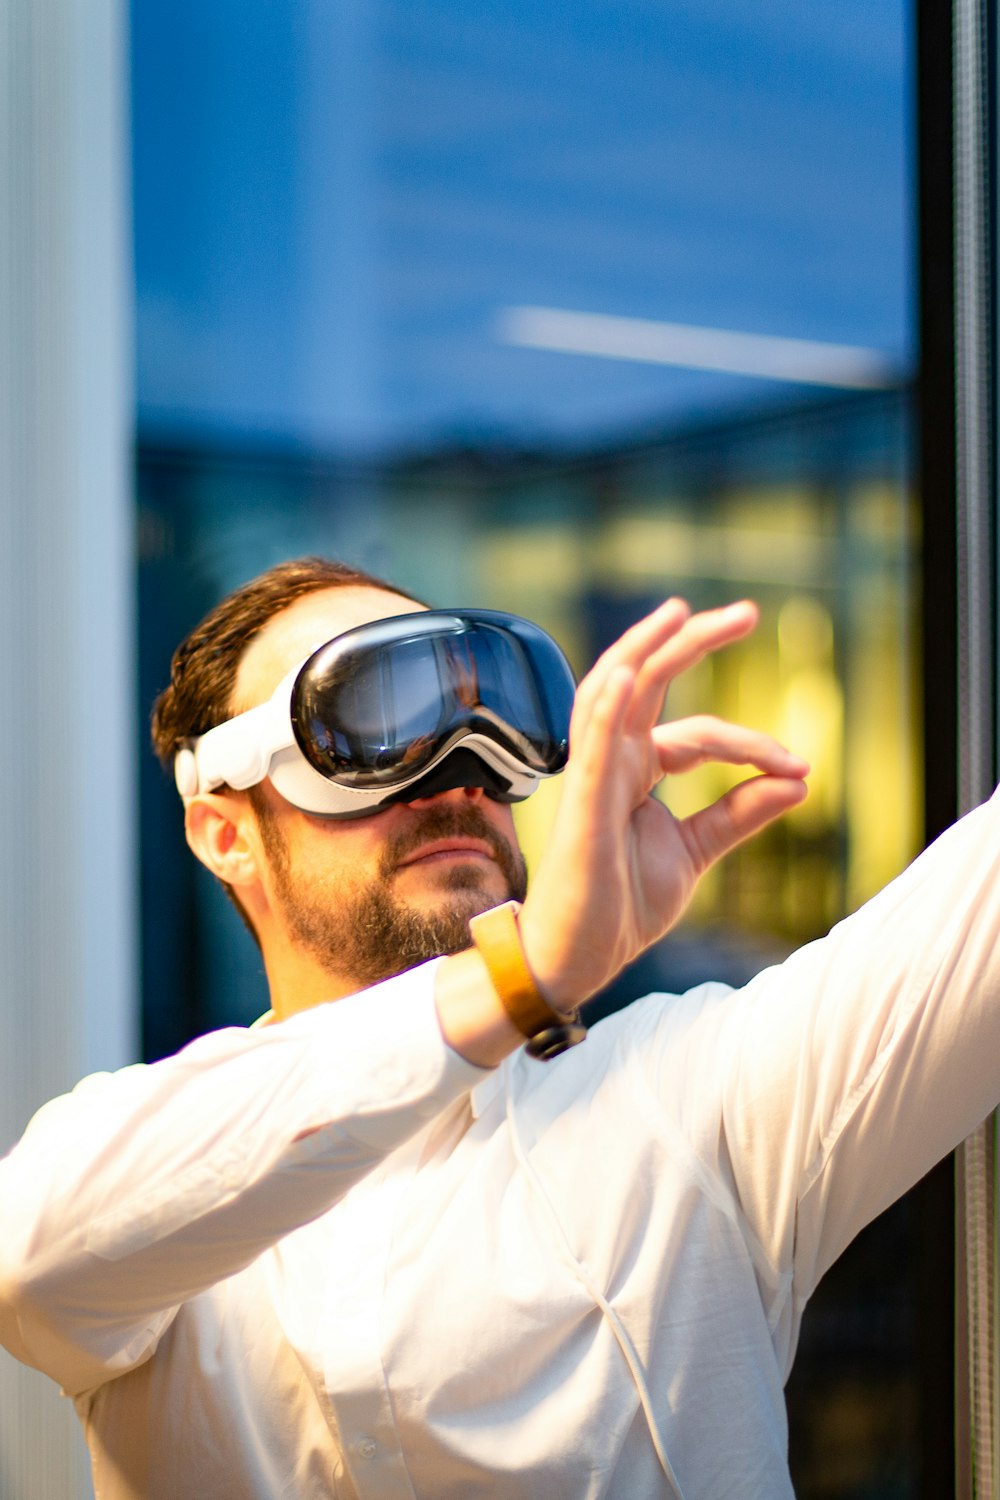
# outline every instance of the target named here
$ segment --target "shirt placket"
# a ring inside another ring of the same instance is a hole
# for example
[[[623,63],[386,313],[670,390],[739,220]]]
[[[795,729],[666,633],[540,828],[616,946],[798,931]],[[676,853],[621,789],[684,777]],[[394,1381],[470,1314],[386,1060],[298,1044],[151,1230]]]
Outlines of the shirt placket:
[[[340,1439],[342,1459],[360,1500],[416,1500],[396,1430],[382,1358],[382,1325],[385,1276],[394,1219],[401,1198],[415,1172],[419,1152],[412,1142],[353,1193],[337,1226],[336,1245],[332,1258],[329,1308],[332,1339],[323,1359],[324,1382]],[[344,1250],[348,1251],[350,1266],[344,1264]]]

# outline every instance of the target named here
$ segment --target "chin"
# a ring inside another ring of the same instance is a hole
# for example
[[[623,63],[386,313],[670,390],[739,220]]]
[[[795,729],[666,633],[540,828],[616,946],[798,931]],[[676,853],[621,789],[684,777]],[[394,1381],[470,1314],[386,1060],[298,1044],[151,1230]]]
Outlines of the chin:
[[[499,872],[486,874],[480,869],[471,865],[457,865],[446,873],[442,882],[443,888],[448,891],[480,891],[485,893],[492,887],[500,887],[506,885]]]
[[[419,895],[410,898],[407,904],[429,916],[448,913],[469,918],[502,903],[511,896],[503,877],[485,880],[477,870],[451,870],[446,878],[424,889]]]

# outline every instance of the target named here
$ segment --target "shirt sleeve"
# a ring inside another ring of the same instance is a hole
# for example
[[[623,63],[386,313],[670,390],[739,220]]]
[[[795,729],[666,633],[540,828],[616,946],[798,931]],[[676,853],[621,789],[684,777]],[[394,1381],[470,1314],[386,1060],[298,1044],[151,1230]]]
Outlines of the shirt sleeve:
[[[433,962],[367,990],[258,1030],[224,1030],[203,1037],[169,1060],[92,1077],[38,1111],[21,1141],[0,1164],[4,1228],[0,1249],[0,1340],[15,1356],[53,1376],[71,1395],[90,1388],[148,1358],[181,1303],[246,1266],[279,1238],[321,1215],[396,1148],[484,1076],[444,1044],[433,1002]]]
[[[822,940],[806,946],[735,993],[711,986],[690,1001],[696,1020],[685,1017],[685,999],[664,1011],[654,1051],[658,1096],[681,1114],[684,1133],[733,1192],[750,1231],[773,1267],[792,1268],[796,1296],[803,1300],[859,1230],[912,1185],[978,1125],[1000,1101],[1000,793],[949,829],[891,884]]]

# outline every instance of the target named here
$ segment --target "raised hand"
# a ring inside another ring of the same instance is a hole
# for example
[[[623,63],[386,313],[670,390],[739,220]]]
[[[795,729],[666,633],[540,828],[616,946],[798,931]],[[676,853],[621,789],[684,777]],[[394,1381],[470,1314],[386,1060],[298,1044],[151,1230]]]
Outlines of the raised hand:
[[[537,981],[553,1005],[569,1008],[597,990],[674,925],[688,905],[700,875],[720,857],[804,798],[807,763],[765,734],[706,715],[659,723],[670,682],[709,653],[746,636],[756,625],[757,609],[748,601],[694,615],[682,600],[672,599],[625,633],[598,661],[579,686],[570,729],[570,752],[561,802],[550,839],[520,916],[521,941]],[[707,761],[752,766],[759,772],[689,818],[679,819],[649,793],[664,775],[681,773]]]

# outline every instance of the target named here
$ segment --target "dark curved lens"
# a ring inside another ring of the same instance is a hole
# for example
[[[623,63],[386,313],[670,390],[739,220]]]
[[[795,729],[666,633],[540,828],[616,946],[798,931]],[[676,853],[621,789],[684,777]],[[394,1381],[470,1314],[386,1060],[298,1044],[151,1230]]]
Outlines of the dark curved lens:
[[[552,774],[565,764],[574,687],[572,675],[558,647],[544,632],[521,619],[479,610],[458,615],[434,612],[396,617],[357,628],[322,647],[302,668],[293,691],[292,718],[297,740],[308,761],[324,776],[354,787],[388,786],[408,779],[470,734],[484,734],[535,772]]]

